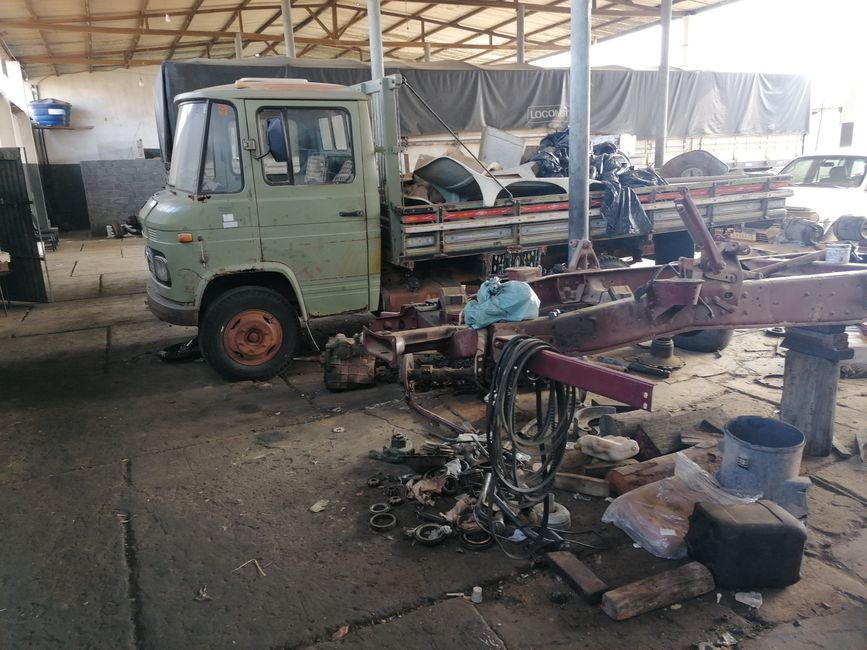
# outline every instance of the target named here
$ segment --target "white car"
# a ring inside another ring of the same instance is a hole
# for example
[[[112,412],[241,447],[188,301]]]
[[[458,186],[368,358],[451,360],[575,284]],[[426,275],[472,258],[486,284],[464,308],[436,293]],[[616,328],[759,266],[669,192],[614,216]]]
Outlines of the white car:
[[[867,216],[867,155],[834,154],[830,155],[810,155],[796,158],[783,168],[779,173],[791,176],[793,196],[786,200],[787,213],[792,217],[801,217],[817,221],[827,232],[832,223],[842,216],[847,215]]]

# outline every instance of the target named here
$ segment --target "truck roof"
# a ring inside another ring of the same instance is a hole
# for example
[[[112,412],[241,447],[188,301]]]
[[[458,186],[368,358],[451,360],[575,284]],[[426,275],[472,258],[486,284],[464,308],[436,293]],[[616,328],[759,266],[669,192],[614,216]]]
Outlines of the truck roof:
[[[175,98],[175,102],[204,98],[219,99],[307,99],[367,101],[367,95],[348,86],[328,83],[310,82],[304,79],[286,79],[242,78],[231,84],[209,87],[181,94]]]

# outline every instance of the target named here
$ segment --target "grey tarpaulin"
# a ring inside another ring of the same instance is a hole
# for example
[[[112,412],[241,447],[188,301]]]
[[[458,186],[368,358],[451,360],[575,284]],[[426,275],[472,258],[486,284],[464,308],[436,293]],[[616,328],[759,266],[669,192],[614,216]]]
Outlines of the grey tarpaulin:
[[[486,124],[503,130],[539,127],[558,129],[567,124],[568,69],[544,69],[529,65],[479,66],[461,62],[427,63],[393,62],[386,64],[386,74],[401,73],[452,129],[459,131],[480,131]],[[669,134],[675,136],[805,133],[809,123],[809,83],[805,76],[781,74],[731,73],[671,70]],[[328,61],[265,56],[259,59],[164,61],[155,86],[156,117],[162,151],[169,155],[176,113],[172,101],[177,94],[200,88],[231,83],[242,77],[302,78],[312,81],[350,85],[370,79],[368,64],[346,60]],[[642,138],[654,136],[657,72],[605,68],[591,71],[591,132],[607,134],[630,133]],[[408,92],[400,97],[400,123],[403,136],[443,132],[439,122]]]

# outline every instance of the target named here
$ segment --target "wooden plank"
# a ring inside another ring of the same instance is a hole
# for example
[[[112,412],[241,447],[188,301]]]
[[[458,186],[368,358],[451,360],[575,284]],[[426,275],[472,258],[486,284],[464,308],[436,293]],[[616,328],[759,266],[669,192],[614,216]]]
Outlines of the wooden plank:
[[[697,429],[705,422],[709,423],[708,429],[716,429],[720,424],[728,421],[728,417],[724,410],[718,407],[713,407],[675,413],[665,410],[649,413],[638,411],[633,411],[600,416],[599,424],[600,436],[615,435],[636,438],[642,429],[652,439],[658,437],[663,448],[657,448],[660,454],[669,453],[680,447],[672,445],[679,432]]]
[[[607,472],[606,479],[612,491],[616,494],[623,494],[636,488],[674,475],[676,454],[669,454],[639,463],[615,468]],[[716,442],[703,442],[681,452],[691,460],[710,473],[715,473],[721,468],[722,454]]]
[[[844,460],[849,458],[853,455],[849,448],[840,440],[835,437],[832,440],[832,449],[840,458]],[[856,435],[856,442],[857,440],[857,433]]]
[[[780,419],[794,426],[803,432],[806,438],[804,454],[811,456],[827,456],[831,453],[839,376],[839,362],[805,354],[791,349],[785,353],[784,381]]]
[[[609,496],[610,492],[610,488],[607,480],[592,477],[584,475],[563,472],[559,472],[555,475],[554,488],[575,492],[586,495],[604,498]]]
[[[715,586],[712,574],[705,566],[697,562],[692,562],[676,569],[641,580],[605,593],[602,600],[602,610],[614,620],[623,620],[685,600],[697,597],[713,590]]]
[[[550,566],[556,570],[570,585],[574,589],[582,594],[589,604],[599,603],[603,595],[609,588],[606,583],[596,576],[588,566],[582,562],[572,553],[563,551],[548,552],[545,556]]]
[[[856,444],[859,456],[862,463],[867,462],[867,432],[859,431],[856,434]]]

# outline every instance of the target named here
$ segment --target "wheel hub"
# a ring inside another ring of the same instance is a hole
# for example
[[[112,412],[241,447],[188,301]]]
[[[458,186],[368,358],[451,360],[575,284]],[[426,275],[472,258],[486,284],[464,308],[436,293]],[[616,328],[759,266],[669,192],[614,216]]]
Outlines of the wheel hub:
[[[223,331],[223,341],[226,352],[233,360],[243,365],[255,366],[265,363],[275,357],[281,346],[283,338],[282,328],[278,320],[268,311],[256,309],[251,309],[240,312],[230,319]]]

